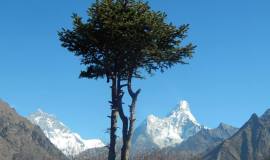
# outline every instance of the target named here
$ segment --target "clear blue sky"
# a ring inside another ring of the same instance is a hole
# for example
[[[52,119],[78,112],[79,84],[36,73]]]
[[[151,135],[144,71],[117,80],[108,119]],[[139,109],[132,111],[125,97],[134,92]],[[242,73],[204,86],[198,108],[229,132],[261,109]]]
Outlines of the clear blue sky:
[[[177,66],[163,74],[158,74],[145,80],[136,82],[136,86],[142,88],[137,110],[137,125],[149,114],[160,116],[164,116],[183,98],[190,102],[192,111],[200,123],[210,127],[216,127],[221,121],[239,127],[249,118],[252,113],[262,114],[270,105],[270,43],[270,31],[269,10],[270,4],[269,0],[229,0],[223,1],[219,0],[206,0],[202,1],[194,0],[151,0],[150,3],[154,10],[159,10],[167,12],[169,21],[177,25],[188,23],[192,26],[189,33],[189,40],[195,43],[198,47],[194,56],[189,65],[183,66]],[[0,97],[15,107],[20,114],[26,115],[40,108],[55,115],[73,130],[80,133],[84,138],[101,138],[106,141],[108,136],[105,132],[108,125],[109,119],[105,117],[109,114],[108,99],[110,98],[108,84],[103,80],[96,81],[94,80],[78,79],[80,69],[79,60],[61,46],[56,33],[62,27],[71,27],[71,14],[75,12],[85,16],[86,9],[94,0],[48,0],[44,1],[30,0],[1,0],[0,5]]]

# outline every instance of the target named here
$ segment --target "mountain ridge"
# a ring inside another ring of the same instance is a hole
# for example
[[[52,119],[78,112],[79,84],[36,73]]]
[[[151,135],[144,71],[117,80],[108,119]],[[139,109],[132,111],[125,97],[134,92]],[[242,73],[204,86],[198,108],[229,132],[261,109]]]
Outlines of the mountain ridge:
[[[6,103],[0,100],[0,160],[28,160],[32,159],[37,160],[67,160],[67,157],[51,143],[49,139],[43,133],[39,126],[33,125],[30,121],[23,117],[17,114],[16,109],[12,108]]]
[[[260,118],[256,113],[252,114],[248,121],[230,138],[224,141],[219,145],[211,150],[203,154],[202,157],[203,160],[210,160],[214,159],[223,160],[269,160],[266,158],[270,158],[270,110],[268,109]]]
[[[189,138],[188,139],[177,146],[175,147],[179,150],[184,151],[188,151],[193,153],[194,154],[198,154],[203,152],[217,145],[223,141],[229,138],[235,134],[238,130],[238,128],[228,125],[224,123],[220,123],[218,126],[218,127],[212,129],[206,128],[201,129],[201,130],[194,135]]]
[[[95,148],[104,147],[105,145],[101,140],[97,139],[84,139],[77,133],[71,131],[64,123],[60,121],[53,115],[45,112],[40,109],[38,109],[38,111],[29,115],[27,118],[34,124],[38,125],[42,129],[44,133],[51,141],[54,145],[62,151],[65,155],[69,156],[73,156],[78,154],[86,150],[91,148]]]
[[[153,115],[150,115],[135,129],[133,139],[132,137],[133,148],[144,149],[149,148],[147,149],[152,149],[159,148],[159,149],[172,146],[179,144],[202,129],[204,126],[200,125],[192,114],[189,105],[187,101],[183,100],[164,118],[160,118]]]

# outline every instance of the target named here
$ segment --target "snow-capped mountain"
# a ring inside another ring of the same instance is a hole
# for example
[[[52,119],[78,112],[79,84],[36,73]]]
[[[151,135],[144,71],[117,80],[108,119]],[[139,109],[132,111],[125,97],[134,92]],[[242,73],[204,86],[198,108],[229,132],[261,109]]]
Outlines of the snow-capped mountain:
[[[187,101],[181,101],[169,115],[164,118],[159,118],[153,115],[149,115],[145,121],[135,130],[133,138],[133,142],[135,150],[140,149],[162,148],[172,146],[179,144],[190,137],[194,135],[204,127],[199,124],[191,112],[189,105]]]
[[[105,146],[103,142],[101,140],[97,139],[92,139],[86,140],[80,137],[80,135],[71,131],[70,129],[61,122],[56,119],[56,117],[50,114],[44,112],[40,109],[37,109],[39,110],[35,113],[29,115],[28,118],[32,123],[37,125],[42,129],[44,133],[50,140],[53,144],[65,154],[68,156],[71,156],[76,155],[88,149],[92,148],[96,148],[103,147]]]

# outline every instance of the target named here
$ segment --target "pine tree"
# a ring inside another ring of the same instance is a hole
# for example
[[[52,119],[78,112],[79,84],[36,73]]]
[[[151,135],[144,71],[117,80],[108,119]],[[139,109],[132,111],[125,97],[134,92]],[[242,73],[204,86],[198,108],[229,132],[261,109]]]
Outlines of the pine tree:
[[[81,57],[81,63],[85,65],[86,69],[81,72],[80,77],[92,79],[106,78],[108,83],[111,83],[111,116],[109,116],[111,121],[110,132],[110,142],[108,160],[114,160],[116,157],[115,147],[116,141],[117,120],[119,115],[122,122],[122,133],[123,145],[121,149],[121,159],[125,160],[129,159],[129,153],[131,145],[131,140],[134,127],[136,102],[141,89],[134,91],[132,88],[132,80],[145,78],[148,74],[152,75],[157,71],[163,72],[168,69],[177,64],[186,64],[188,59],[192,57],[195,46],[191,44],[183,45],[182,41],[186,38],[189,25],[182,25],[178,27],[172,24],[166,22],[166,14],[162,12],[152,10],[147,2],[132,0],[97,0],[92,4],[88,10],[88,17],[86,21],[75,13],[72,17],[73,21],[73,29],[62,29],[59,33],[59,38],[62,43],[62,46],[66,48],[77,56]],[[131,98],[131,103],[129,106],[129,116],[124,112],[122,99],[124,95],[124,89],[126,86],[128,93]]]

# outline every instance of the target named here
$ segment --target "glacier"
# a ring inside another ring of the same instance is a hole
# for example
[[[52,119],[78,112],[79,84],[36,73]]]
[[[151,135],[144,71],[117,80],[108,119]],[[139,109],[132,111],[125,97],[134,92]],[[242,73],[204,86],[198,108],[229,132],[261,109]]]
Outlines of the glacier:
[[[142,123],[142,124],[138,126],[134,132],[134,135],[132,141],[134,150],[141,149],[145,150],[146,149],[157,148],[161,149],[167,147],[174,146],[181,143],[189,138],[189,137],[194,135],[201,130],[204,126],[199,124],[196,119],[191,112],[190,107],[187,101],[183,99],[165,118],[160,118],[153,115],[149,115]]]
[[[38,111],[29,115],[27,118],[34,124],[39,126],[43,131],[47,138],[49,138],[52,143],[66,155],[69,156],[73,156],[78,154],[88,149],[104,147],[106,145],[99,139],[84,139],[77,133],[72,132],[65,124],[61,122],[53,115],[45,112],[40,109],[38,109]]]

